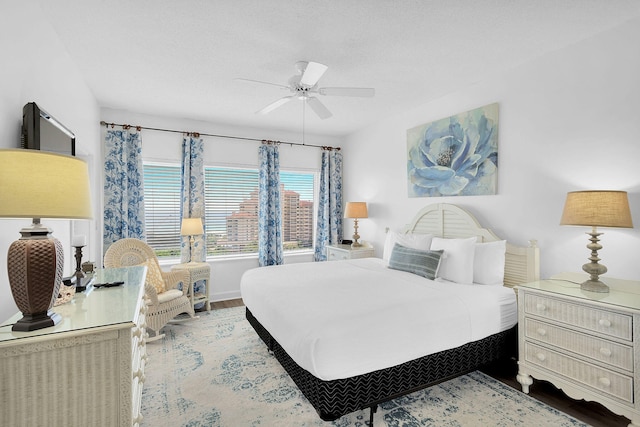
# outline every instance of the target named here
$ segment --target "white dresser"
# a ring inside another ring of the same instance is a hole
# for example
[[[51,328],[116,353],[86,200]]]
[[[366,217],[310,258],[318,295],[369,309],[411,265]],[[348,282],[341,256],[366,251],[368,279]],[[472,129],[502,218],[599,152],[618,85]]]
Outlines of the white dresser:
[[[351,244],[339,244],[337,245],[330,245],[326,247],[327,256],[327,260],[329,261],[364,258],[369,257],[374,257],[374,251],[373,247],[366,245],[356,248],[351,248]]]
[[[97,289],[90,285],[85,292],[76,294],[71,302],[55,307],[54,311],[61,314],[63,320],[57,325],[31,332],[12,332],[11,325],[22,316],[20,312],[0,325],[0,412],[3,425],[15,427],[56,426],[72,427],[103,426],[129,427],[138,425],[141,421],[140,406],[146,360],[146,346],[144,290],[146,267],[133,267],[119,269],[97,270],[94,283],[125,281],[123,286]]]
[[[600,278],[612,288],[609,293],[602,294],[582,291],[579,284],[588,277],[580,273],[564,273],[547,280],[534,282],[518,286],[519,344],[519,371],[517,378],[526,394],[534,378],[549,381],[573,398],[599,402],[613,412],[629,418],[632,422],[630,426],[640,426],[640,282],[614,279],[604,276]]]

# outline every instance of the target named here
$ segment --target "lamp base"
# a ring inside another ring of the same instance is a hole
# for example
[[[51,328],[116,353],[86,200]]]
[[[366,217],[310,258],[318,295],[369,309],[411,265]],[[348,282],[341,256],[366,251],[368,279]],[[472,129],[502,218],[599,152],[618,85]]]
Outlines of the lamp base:
[[[580,284],[581,289],[585,291],[601,293],[609,293],[609,287],[601,281],[597,280],[588,280]]]
[[[590,235],[590,243],[586,247],[591,250],[591,255],[589,258],[590,262],[583,265],[582,269],[591,277],[581,284],[581,290],[600,293],[609,293],[609,287],[601,281],[599,280],[599,276],[605,274],[607,271],[607,267],[597,262],[601,260],[598,256],[598,250],[602,249],[602,245],[598,244],[599,240],[598,237],[603,233],[598,233],[596,228],[594,225],[592,231],[586,234]]]
[[[27,332],[49,327],[58,324],[61,319],[61,315],[51,311],[45,313],[31,314],[26,314],[12,326],[12,331]]]
[[[22,313],[23,317],[13,326],[12,331],[31,331],[52,326],[60,321],[61,317],[51,310],[57,297],[62,280],[64,263],[64,254],[62,244],[56,239],[50,236],[50,231],[40,225],[39,220],[34,219],[34,223],[31,228],[22,229],[21,233],[23,237],[11,244],[7,256],[7,273],[12,294],[17,307]]]
[[[358,248],[362,246],[362,244],[357,240],[361,237],[358,233],[358,218],[355,218],[354,223],[354,233],[352,237],[353,239],[353,243],[351,244],[351,248]]]

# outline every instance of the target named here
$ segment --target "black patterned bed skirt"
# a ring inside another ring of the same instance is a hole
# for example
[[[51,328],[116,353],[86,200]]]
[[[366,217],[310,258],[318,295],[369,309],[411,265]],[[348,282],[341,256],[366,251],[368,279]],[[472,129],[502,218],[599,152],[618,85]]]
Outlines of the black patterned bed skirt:
[[[494,362],[517,356],[517,327],[459,347],[419,358],[396,366],[349,378],[327,381],[319,379],[295,363],[279,344],[251,313],[247,307],[246,318],[315,409],[323,420],[332,421],[342,416],[355,411],[374,407],[379,404],[467,373]]]

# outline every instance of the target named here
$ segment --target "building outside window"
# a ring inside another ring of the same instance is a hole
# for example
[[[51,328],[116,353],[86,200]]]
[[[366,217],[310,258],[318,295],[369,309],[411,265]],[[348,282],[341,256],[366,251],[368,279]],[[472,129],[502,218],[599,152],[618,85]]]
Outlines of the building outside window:
[[[254,168],[239,168],[207,166],[205,170],[205,225],[207,236],[207,256],[222,256],[256,254],[258,247],[258,170]],[[180,252],[180,166],[144,162],[145,216],[147,231],[147,243],[155,250],[159,257],[178,257]],[[313,250],[315,181],[318,172],[298,171],[281,171],[281,201],[283,225],[283,244],[285,251]]]

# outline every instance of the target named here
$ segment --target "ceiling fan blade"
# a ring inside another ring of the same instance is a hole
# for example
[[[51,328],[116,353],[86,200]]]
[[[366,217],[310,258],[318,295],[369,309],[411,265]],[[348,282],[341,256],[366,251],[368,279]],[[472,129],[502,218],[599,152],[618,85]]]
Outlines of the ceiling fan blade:
[[[332,114],[324,105],[320,100],[314,97],[307,97],[306,100],[309,105],[318,116],[323,120],[328,118],[332,116]]]
[[[305,86],[312,87],[316,85],[319,80],[328,68],[327,66],[319,63],[313,62],[308,62],[300,80],[300,84]]]
[[[279,99],[260,110],[256,112],[256,114],[260,114],[262,115],[267,114],[272,111],[288,102],[294,98],[296,96],[290,95],[292,96],[287,96]]]
[[[279,84],[268,82],[256,80],[241,78],[234,78],[235,81],[243,81],[255,83],[264,84],[275,86],[286,89],[289,89],[289,86]]]
[[[375,88],[366,88],[344,87],[326,87],[324,88],[319,88],[318,93],[322,95],[333,96],[339,96],[362,97],[371,97],[375,96]]]

